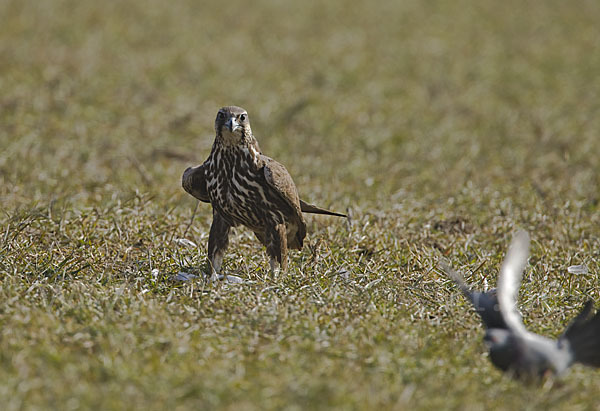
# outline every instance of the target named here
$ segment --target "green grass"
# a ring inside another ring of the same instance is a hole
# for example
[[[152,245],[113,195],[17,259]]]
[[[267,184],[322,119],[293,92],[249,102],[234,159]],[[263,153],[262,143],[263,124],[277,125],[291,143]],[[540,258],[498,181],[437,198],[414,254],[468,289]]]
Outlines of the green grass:
[[[476,315],[436,265],[444,255],[478,287],[493,286],[512,233],[518,226],[532,233],[532,252],[520,295],[524,319],[531,330],[556,337],[588,297],[599,301],[600,105],[599,2],[446,1],[296,2],[275,0],[212,2],[8,0],[0,3],[0,340],[0,401],[4,409],[382,409],[597,408],[600,372],[576,365],[567,376],[536,386],[524,386],[502,375],[489,364]],[[232,103],[247,108],[262,151],[287,165],[306,201],[353,214],[351,226],[341,219],[307,216],[309,236],[303,251],[292,253],[288,277],[270,280],[264,250],[247,230],[235,229],[225,269],[246,279],[244,286],[208,286],[199,281],[181,284],[171,280],[179,271],[202,268],[211,218],[210,206],[202,205],[185,233],[196,202],[179,187],[182,170],[207,158],[213,139],[213,122],[218,108]],[[585,263],[589,275],[569,275],[567,266]],[[187,247],[173,241],[184,236],[199,246]]]

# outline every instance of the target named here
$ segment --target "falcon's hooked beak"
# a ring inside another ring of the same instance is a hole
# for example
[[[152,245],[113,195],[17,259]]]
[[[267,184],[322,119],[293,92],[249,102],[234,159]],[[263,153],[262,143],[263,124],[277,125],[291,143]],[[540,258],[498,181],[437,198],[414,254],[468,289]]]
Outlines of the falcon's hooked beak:
[[[228,131],[233,132],[235,131],[239,128],[241,128],[241,127],[234,116],[233,118],[233,116],[229,118],[225,124],[225,126],[230,130]]]

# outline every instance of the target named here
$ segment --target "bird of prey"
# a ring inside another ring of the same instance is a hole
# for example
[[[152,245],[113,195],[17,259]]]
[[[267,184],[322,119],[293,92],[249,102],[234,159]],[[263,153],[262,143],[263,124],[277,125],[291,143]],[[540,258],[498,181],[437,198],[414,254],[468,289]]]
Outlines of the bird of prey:
[[[182,187],[190,194],[202,202],[211,203],[213,210],[213,219],[209,234],[208,249],[208,260],[211,271],[211,280],[217,279],[220,271],[224,254],[228,246],[228,239],[230,228],[240,225],[250,228],[265,247],[270,260],[271,273],[275,272],[278,263],[284,273],[287,269],[287,248],[301,249],[306,233],[306,225],[302,212],[346,217],[345,215],[323,209],[300,200],[297,189],[290,175],[284,166],[276,161],[262,154],[257,141],[253,135],[246,109],[234,106],[229,106],[219,109],[215,122],[216,135],[210,155],[204,163],[196,167],[187,168],[182,177]]]
[[[458,284],[461,289],[471,300],[478,311],[487,329],[484,339],[488,347],[492,363],[501,370],[509,373],[515,377],[530,380],[535,380],[550,374],[562,375],[575,361],[593,367],[600,367],[600,311],[592,314],[594,303],[589,300],[556,341],[528,331],[525,327],[517,307],[517,300],[522,274],[527,262],[529,247],[529,236],[525,231],[519,231],[515,235],[502,266],[498,282],[497,294],[472,292],[465,284],[460,274],[443,267]],[[482,301],[472,297],[477,295],[484,297]],[[497,303],[499,307],[499,314],[494,308]]]

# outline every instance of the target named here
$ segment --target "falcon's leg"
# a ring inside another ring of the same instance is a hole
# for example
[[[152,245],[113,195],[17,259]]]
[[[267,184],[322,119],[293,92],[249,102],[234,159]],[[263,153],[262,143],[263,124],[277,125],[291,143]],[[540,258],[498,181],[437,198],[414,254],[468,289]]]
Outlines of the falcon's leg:
[[[278,224],[274,227],[267,230],[266,237],[266,243],[267,253],[270,258],[271,273],[275,276],[277,275],[277,263],[279,263],[281,269],[284,273],[287,272],[287,237],[285,224]]]
[[[208,260],[211,272],[211,281],[215,281],[218,279],[218,275],[221,270],[222,263],[225,252],[228,246],[228,237],[231,226],[226,222],[218,212],[213,211],[213,220],[210,231],[208,246]]]

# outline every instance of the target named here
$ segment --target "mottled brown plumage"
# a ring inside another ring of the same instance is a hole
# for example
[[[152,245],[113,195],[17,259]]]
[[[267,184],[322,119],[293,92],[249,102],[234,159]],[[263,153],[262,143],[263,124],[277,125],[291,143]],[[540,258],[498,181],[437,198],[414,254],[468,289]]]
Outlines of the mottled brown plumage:
[[[299,199],[296,187],[290,175],[284,166],[276,161],[262,154],[257,142],[252,133],[247,113],[244,109],[234,106],[220,108],[215,121],[216,137],[209,157],[202,165],[188,168],[183,174],[182,185],[185,190],[200,201],[211,203],[213,210],[213,222],[210,229],[208,249],[208,258],[212,273],[211,278],[215,279],[220,270],[224,253],[228,245],[229,228],[241,225],[250,228],[265,247],[270,258],[271,270],[274,272],[277,262],[284,271],[287,269],[287,248],[301,249],[306,232],[306,226],[302,212],[341,216],[345,215],[329,211],[306,203]]]

